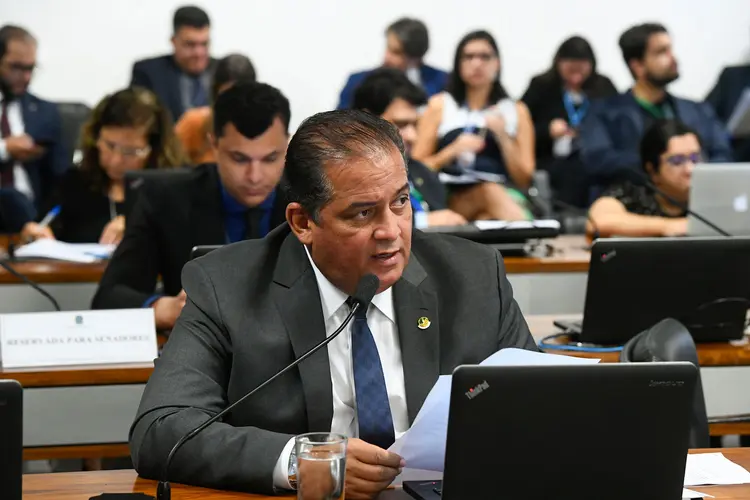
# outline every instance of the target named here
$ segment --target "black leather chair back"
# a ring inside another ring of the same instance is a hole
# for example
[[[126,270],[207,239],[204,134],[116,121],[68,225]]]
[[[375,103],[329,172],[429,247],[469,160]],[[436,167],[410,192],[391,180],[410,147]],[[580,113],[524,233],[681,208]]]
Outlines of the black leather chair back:
[[[91,113],[91,108],[85,104],[81,103],[61,102],[56,104],[61,117],[62,125],[62,143],[69,154],[69,163],[73,164],[76,153],[80,146],[81,129]]]
[[[666,318],[648,329],[638,334],[625,344],[620,356],[620,362],[663,362],[686,361],[698,366],[698,358],[696,346],[688,329],[680,322],[671,318]],[[691,448],[710,448],[709,429],[705,401],[699,374],[697,379],[691,417],[689,444]]]

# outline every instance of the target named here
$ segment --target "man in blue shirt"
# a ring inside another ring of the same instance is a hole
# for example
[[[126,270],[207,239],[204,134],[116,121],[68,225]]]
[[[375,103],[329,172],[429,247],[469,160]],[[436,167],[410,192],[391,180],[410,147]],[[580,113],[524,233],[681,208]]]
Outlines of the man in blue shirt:
[[[443,90],[447,81],[447,73],[424,63],[423,59],[429,48],[429,38],[427,28],[423,22],[417,19],[403,18],[396,21],[386,29],[386,49],[382,66],[402,71],[412,83],[421,88],[429,97]],[[347,109],[351,107],[354,99],[354,93],[359,84],[374,70],[367,70],[351,74],[341,92],[337,109]]]
[[[170,330],[186,301],[181,282],[181,271],[195,246],[233,243],[244,239],[264,237],[270,230],[285,221],[286,196],[278,186],[281,178],[288,139],[290,112],[289,101],[276,89],[263,83],[238,83],[218,96],[213,108],[213,146],[217,163],[200,165],[187,175],[166,174],[150,181],[141,188],[132,213],[128,217],[125,235],[108,266],[91,305],[95,309],[154,307],[157,329]],[[159,276],[163,286],[157,293],[156,287]]]

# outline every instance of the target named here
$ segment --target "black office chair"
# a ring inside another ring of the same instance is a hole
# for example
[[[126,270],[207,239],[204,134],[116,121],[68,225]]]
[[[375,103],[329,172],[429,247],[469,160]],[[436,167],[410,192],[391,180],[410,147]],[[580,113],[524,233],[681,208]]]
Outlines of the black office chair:
[[[76,151],[79,147],[81,132],[83,126],[89,117],[91,112],[91,108],[85,104],[81,103],[65,102],[59,102],[57,107],[61,117],[62,125],[62,143],[69,153],[69,162],[71,165],[74,161]]]
[[[690,333],[684,325],[672,318],[666,318],[648,329],[638,334],[626,343],[620,355],[620,362],[626,363],[639,362],[657,362],[686,361],[698,366],[698,358],[696,346]],[[690,448],[710,448],[709,427],[704,396],[699,373],[696,385],[691,416],[690,434],[689,443]]]

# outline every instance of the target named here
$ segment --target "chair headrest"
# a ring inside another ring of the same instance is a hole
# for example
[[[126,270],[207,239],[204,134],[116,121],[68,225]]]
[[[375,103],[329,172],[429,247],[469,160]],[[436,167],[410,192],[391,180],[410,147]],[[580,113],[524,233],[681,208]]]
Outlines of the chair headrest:
[[[670,361],[688,361],[698,366],[697,350],[690,331],[680,322],[671,318],[666,318],[648,329],[640,333],[627,342],[623,348],[620,358],[621,362],[647,362]]]

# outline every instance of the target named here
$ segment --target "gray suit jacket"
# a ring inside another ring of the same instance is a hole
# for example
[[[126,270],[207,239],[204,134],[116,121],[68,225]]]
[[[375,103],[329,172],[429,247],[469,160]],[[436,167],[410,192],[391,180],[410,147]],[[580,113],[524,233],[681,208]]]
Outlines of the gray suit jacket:
[[[280,370],[325,338],[324,320],[315,276],[304,249],[285,223],[261,240],[252,240],[226,246],[185,265],[182,282],[189,298],[147,385],[129,439],[134,466],[142,477],[159,479],[168,453],[179,438]],[[450,374],[457,365],[477,363],[504,346],[537,349],[513,296],[500,254],[494,249],[457,238],[414,231],[411,257],[402,277],[394,286],[393,293],[402,356],[409,419],[412,423],[439,374]],[[286,442],[296,434],[330,430],[333,412],[332,391],[327,350],[323,349],[236,409],[220,423],[215,423],[177,452],[170,469],[170,480],[196,485],[262,493],[273,493],[273,469]],[[421,331],[416,324],[422,315],[431,319],[431,327]]]

